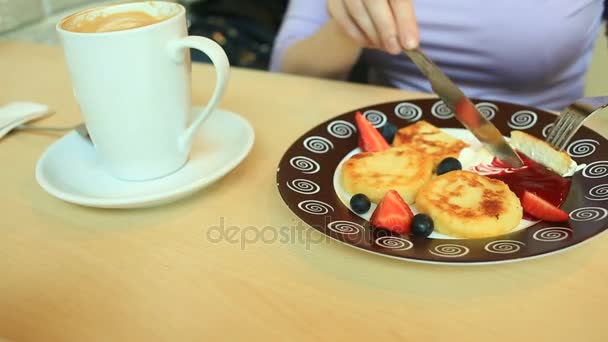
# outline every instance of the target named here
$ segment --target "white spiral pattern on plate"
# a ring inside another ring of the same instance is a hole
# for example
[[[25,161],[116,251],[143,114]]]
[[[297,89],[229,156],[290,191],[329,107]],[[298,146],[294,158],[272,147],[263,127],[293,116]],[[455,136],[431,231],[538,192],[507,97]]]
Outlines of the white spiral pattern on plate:
[[[497,105],[489,102],[480,102],[475,105],[478,111],[488,120],[492,120],[495,116],[499,109]]]
[[[320,171],[320,165],[315,161],[309,157],[301,156],[297,156],[290,159],[290,165],[297,170],[301,171],[302,173],[309,174],[314,174]]]
[[[383,126],[387,122],[387,118],[385,114],[379,111],[375,110],[369,110],[365,112],[364,111],[363,115],[374,127],[378,128]]]
[[[334,221],[329,223],[327,227],[332,231],[340,234],[349,235],[355,235],[361,233],[364,229],[364,227],[356,223],[348,221]]]
[[[389,236],[384,236],[376,239],[375,242],[378,246],[389,249],[398,250],[408,250],[413,247],[413,243],[410,241],[402,238]]]
[[[607,176],[608,176],[608,161],[596,161],[587,165],[584,169],[582,173],[584,177],[589,178],[601,178]]]
[[[436,256],[452,258],[461,257],[466,255],[469,253],[470,249],[467,247],[455,244],[442,244],[436,246],[431,250],[429,250],[430,253],[436,255]]]
[[[552,123],[550,123],[543,128],[542,132],[542,136],[545,138],[547,138],[550,133],[552,128],[555,125]]]
[[[567,239],[571,233],[572,229],[564,227],[547,227],[536,231],[533,235],[533,239],[543,242],[552,242],[561,241]]]
[[[295,192],[306,195],[314,194],[320,191],[320,186],[314,182],[306,179],[295,179],[287,183],[288,188]]]
[[[320,154],[329,152],[334,147],[332,142],[326,138],[319,136],[311,136],[304,140],[303,144],[306,149],[311,152]]]
[[[508,123],[508,126],[514,129],[523,130],[528,129],[534,126],[538,119],[538,115],[534,112],[527,110],[523,110],[517,112],[512,115]]]
[[[343,139],[348,138],[355,134],[357,130],[355,126],[351,123],[343,120],[337,120],[330,123],[327,127],[327,131],[333,136],[337,138],[341,138]]]
[[[599,201],[608,200],[608,184],[601,184],[596,186],[595,186],[589,190],[589,193],[585,197],[590,200]]]
[[[597,147],[596,145],[600,145],[598,141],[591,139],[582,139],[575,141],[570,144],[567,149],[568,154],[572,157],[586,157],[592,155],[596,151]]]
[[[321,201],[315,200],[306,200],[298,203],[298,208],[303,211],[309,214],[316,215],[325,215],[329,213],[334,211],[334,208],[330,205]]]
[[[442,119],[448,119],[453,118],[454,114],[450,108],[441,100],[439,101],[438,101],[434,104],[433,105],[431,109],[431,114],[436,117]]]
[[[526,244],[520,241],[510,240],[497,240],[489,243],[483,248],[490,253],[501,254],[510,254],[515,253],[521,250]]]
[[[608,211],[606,208],[598,207],[584,207],[573,210],[569,215],[573,221],[600,221],[608,217]]]
[[[421,118],[423,114],[422,109],[418,106],[412,103],[406,102],[397,105],[394,110],[394,114],[398,117],[405,120],[412,122],[417,121]]]

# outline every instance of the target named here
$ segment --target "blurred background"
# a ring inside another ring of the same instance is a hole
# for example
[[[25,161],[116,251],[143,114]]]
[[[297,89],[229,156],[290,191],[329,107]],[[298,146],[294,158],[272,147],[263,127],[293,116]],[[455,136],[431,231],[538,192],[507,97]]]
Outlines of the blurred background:
[[[238,67],[267,70],[273,40],[282,19],[288,0],[174,0],[187,8],[190,34],[202,35],[213,39],[224,47],[230,59],[231,65]],[[57,21],[67,14],[92,6],[122,2],[115,0],[0,0],[0,40],[16,40],[55,45],[59,44],[54,28]],[[585,95],[608,95],[608,41],[605,30],[598,37],[592,64],[587,75]],[[207,62],[206,57],[193,50],[193,61],[198,62]]]
[[[231,65],[248,68],[267,69],[273,41],[282,19],[288,0],[169,0],[183,5],[187,8],[189,33],[209,37],[221,44],[230,58]],[[66,15],[89,7],[129,1],[125,0],[0,0],[0,39],[20,40],[55,45],[59,44],[55,29],[56,23]],[[198,51],[192,50],[193,61],[208,62],[208,58]]]

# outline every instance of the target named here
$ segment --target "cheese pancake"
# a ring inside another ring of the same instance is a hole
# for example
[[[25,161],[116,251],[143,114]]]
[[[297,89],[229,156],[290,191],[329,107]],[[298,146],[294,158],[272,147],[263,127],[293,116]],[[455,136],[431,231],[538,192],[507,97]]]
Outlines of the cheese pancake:
[[[413,149],[406,147],[395,147],[379,152],[364,152],[353,156],[342,165],[342,182],[345,189],[351,194],[363,193],[373,202],[378,203],[389,190],[393,189],[397,191],[408,204],[414,203],[417,192],[425,183],[431,179],[433,168],[431,158]]]
[[[573,161],[567,153],[563,151],[558,151],[546,142],[522,131],[512,131],[509,143],[511,146],[525,155],[529,158],[561,175],[567,174]]]
[[[465,142],[450,135],[442,131],[433,125],[423,120],[402,128],[396,133],[393,144],[395,146],[407,146],[432,157],[434,168],[444,159],[448,157],[458,158],[462,149],[469,146]]]
[[[521,221],[523,213],[520,201],[504,182],[488,178],[469,171],[452,171],[432,179],[419,192],[416,199],[416,206],[419,212],[428,214],[433,220],[436,231],[450,236],[462,238],[484,238],[504,234],[513,230]]]

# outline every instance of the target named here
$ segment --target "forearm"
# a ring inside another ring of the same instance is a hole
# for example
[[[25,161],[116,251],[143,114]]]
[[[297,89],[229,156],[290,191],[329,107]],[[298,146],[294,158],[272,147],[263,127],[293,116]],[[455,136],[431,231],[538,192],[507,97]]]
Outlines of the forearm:
[[[335,21],[329,20],[319,31],[307,38],[295,43],[284,51],[283,62],[281,68],[283,72],[304,75],[319,77],[340,79],[345,77],[350,71],[360,55],[362,49],[363,48],[345,34]]]

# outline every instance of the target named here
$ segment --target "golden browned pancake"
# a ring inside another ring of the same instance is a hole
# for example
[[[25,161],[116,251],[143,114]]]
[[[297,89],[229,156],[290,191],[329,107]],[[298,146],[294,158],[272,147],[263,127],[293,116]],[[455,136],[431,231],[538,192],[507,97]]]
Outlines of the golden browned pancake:
[[[426,213],[433,219],[436,231],[450,236],[464,238],[479,238],[495,236],[507,233],[514,229],[522,220],[523,212],[520,201],[504,182],[485,177],[471,171],[452,171],[432,179],[419,192],[416,199],[416,206],[419,212]]]
[[[427,156],[408,147],[396,147],[380,152],[364,152],[353,156],[342,165],[342,182],[345,189],[352,194],[362,193],[369,197],[372,202],[378,203],[387,192],[392,189],[396,190],[408,204],[413,204],[418,190],[432,177],[432,159]]]
[[[442,131],[428,122],[422,120],[410,125],[402,128],[396,133],[393,146],[407,146],[432,157],[434,168],[444,159],[448,157],[452,157],[457,158],[461,150],[468,146],[464,141],[457,139]]]
[[[561,175],[565,174],[568,172],[573,161],[569,155],[562,151],[558,151],[544,141],[526,133],[521,131],[512,131],[511,134],[510,145],[524,154],[529,158],[539,163]]]

